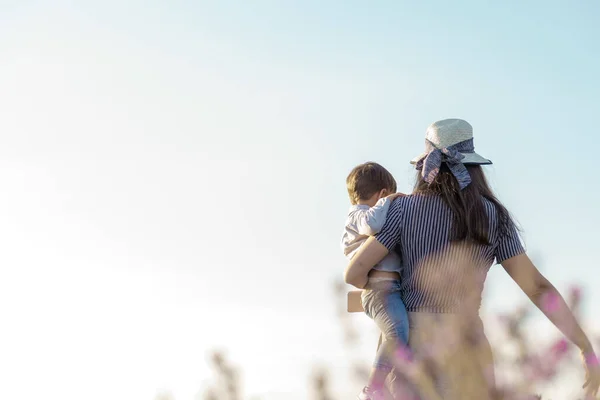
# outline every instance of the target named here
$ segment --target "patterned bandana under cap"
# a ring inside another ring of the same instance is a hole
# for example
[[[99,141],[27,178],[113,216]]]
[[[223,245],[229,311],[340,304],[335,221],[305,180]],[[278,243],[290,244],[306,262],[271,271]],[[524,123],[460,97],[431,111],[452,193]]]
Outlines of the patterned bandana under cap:
[[[446,163],[452,173],[458,181],[461,190],[468,186],[471,182],[471,178],[466,167],[462,162],[464,155],[461,153],[473,153],[474,149],[473,138],[469,139],[441,149],[436,148],[433,143],[426,139],[426,154],[416,164],[416,169],[421,171],[422,179],[429,184],[432,183],[439,172],[442,162]]]

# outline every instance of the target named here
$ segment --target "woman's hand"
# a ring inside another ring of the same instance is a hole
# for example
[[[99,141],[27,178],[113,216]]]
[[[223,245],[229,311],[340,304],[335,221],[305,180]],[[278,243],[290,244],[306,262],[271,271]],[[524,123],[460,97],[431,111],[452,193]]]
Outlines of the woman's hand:
[[[584,382],[583,388],[586,389],[586,395],[595,397],[597,395],[600,385],[600,364],[598,359],[596,355],[592,352],[582,352],[582,356],[586,373],[585,384]]]

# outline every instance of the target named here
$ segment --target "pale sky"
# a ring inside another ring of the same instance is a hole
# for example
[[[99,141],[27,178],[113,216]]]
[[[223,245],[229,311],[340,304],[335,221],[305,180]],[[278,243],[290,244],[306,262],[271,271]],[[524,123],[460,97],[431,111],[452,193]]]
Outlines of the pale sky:
[[[395,175],[401,191],[410,192],[415,174],[408,161],[422,151],[425,128],[438,118],[465,118],[474,126],[477,151],[495,163],[486,169],[497,194],[523,227],[525,243],[547,277],[561,289],[580,283],[587,291],[587,322],[593,324],[591,308],[600,303],[597,242],[600,217],[597,168],[600,50],[600,3],[596,2],[448,2],[270,1],[54,1],[0,0],[0,182],[4,195],[0,197],[0,319],[0,393],[10,399],[114,400],[149,400],[161,389],[170,390],[177,400],[191,400],[211,379],[206,356],[212,348],[222,349],[243,371],[246,394],[264,399],[307,400],[306,386],[313,365],[337,368],[336,383],[353,395],[360,382],[347,383],[347,362],[335,313],[332,283],[340,279],[346,263],[338,244],[349,204],[344,181],[352,166],[371,159],[384,165]],[[499,267],[493,267],[486,284],[485,314],[511,309],[527,300]],[[365,335],[358,353],[370,364],[378,336],[365,315],[352,316]],[[546,322],[538,322],[538,334],[552,338],[558,333]]]

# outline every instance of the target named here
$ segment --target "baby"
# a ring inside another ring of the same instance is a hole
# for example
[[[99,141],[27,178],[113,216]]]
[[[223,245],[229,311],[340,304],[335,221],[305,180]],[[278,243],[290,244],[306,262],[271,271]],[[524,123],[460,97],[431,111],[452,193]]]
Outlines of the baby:
[[[369,275],[369,280],[361,296],[362,305],[365,312],[376,324],[382,332],[382,340],[367,385],[358,396],[358,400],[383,400],[385,379],[392,369],[394,351],[408,343],[408,315],[399,293],[400,283],[401,260],[395,252],[391,252],[378,264],[373,269]],[[396,193],[396,182],[392,175],[381,165],[371,162],[367,162],[356,167],[351,171],[346,180],[348,192],[352,206],[348,215],[342,240],[342,247],[345,255],[351,259],[366,239],[379,232],[384,225],[388,209],[392,201],[403,194]]]

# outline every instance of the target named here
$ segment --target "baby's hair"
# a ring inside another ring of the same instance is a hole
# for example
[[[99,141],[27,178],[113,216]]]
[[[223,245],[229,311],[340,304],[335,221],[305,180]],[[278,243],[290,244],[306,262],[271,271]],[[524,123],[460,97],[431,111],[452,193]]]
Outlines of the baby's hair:
[[[379,164],[372,162],[367,162],[357,166],[351,171],[346,180],[347,188],[351,204],[355,205],[362,200],[367,200],[376,193],[384,189],[388,190],[392,193],[396,192],[397,187],[396,182],[391,173]]]

